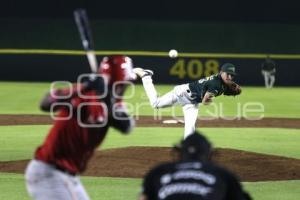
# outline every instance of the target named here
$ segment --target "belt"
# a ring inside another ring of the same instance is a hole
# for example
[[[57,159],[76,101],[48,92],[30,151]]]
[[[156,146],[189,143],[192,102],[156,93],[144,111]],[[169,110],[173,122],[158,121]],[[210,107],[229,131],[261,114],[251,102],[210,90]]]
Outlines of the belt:
[[[68,170],[64,168],[57,165],[53,165],[55,169],[56,169],[62,172],[72,176],[76,176],[76,173],[71,172]]]
[[[196,99],[196,96],[192,93],[190,89],[187,89],[186,91],[188,94],[189,101],[190,100],[192,101]]]

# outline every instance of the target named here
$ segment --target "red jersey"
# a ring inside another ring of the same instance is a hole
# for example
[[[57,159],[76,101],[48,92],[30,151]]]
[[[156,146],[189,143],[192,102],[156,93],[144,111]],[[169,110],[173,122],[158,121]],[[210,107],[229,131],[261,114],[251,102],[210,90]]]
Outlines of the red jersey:
[[[77,120],[80,119],[83,123],[87,124],[87,122],[91,123],[98,119],[108,118],[103,108],[98,105],[92,105],[80,106],[81,103],[92,103],[99,102],[95,99],[92,99],[76,97],[71,100],[70,104],[72,105],[73,110],[71,118],[67,120],[55,120],[54,124],[49,133],[46,139],[42,145],[38,147],[35,153],[35,158],[67,170],[72,173],[78,173],[83,172],[86,168],[88,160],[90,159],[95,149],[101,144],[107,133],[108,124],[101,128],[92,128],[82,127]],[[63,106],[58,111],[57,117],[66,117],[70,115],[70,110]],[[96,92],[90,91],[87,95],[94,96]],[[81,110],[81,112],[77,111]]]

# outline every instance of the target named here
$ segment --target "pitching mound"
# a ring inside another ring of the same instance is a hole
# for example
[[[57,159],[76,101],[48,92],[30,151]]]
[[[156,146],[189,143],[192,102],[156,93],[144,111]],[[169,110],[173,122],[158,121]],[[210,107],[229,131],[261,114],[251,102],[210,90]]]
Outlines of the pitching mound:
[[[171,148],[165,147],[129,147],[125,148],[119,148],[107,150],[97,151],[90,162],[87,171],[82,175],[89,176],[114,177],[122,177],[141,178],[150,168],[159,163],[174,160],[176,155],[173,153]],[[225,166],[239,175],[242,181],[258,181],[281,180],[300,180],[300,160],[296,159],[248,152],[230,149],[217,149],[213,155],[213,160]],[[0,172],[8,172],[23,173],[28,160],[22,160],[24,161],[0,162]]]

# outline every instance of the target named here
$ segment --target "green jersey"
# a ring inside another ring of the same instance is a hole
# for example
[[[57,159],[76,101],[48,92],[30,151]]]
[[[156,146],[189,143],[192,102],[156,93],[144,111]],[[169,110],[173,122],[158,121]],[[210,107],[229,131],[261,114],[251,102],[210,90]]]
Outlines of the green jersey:
[[[226,87],[219,73],[199,80],[194,82],[189,83],[189,87],[191,91],[193,100],[193,103],[198,103],[202,102],[202,100],[206,92],[210,92],[211,93],[215,95],[213,96],[219,96],[223,94],[226,88]]]

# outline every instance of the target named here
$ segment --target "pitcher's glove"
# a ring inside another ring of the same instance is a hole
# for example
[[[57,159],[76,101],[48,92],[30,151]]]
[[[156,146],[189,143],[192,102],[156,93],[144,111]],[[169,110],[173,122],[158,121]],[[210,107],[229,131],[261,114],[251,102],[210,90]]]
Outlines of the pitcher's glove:
[[[231,96],[233,96],[240,95],[242,91],[240,86],[236,83],[232,81],[230,84],[226,85],[224,93],[224,95]]]

